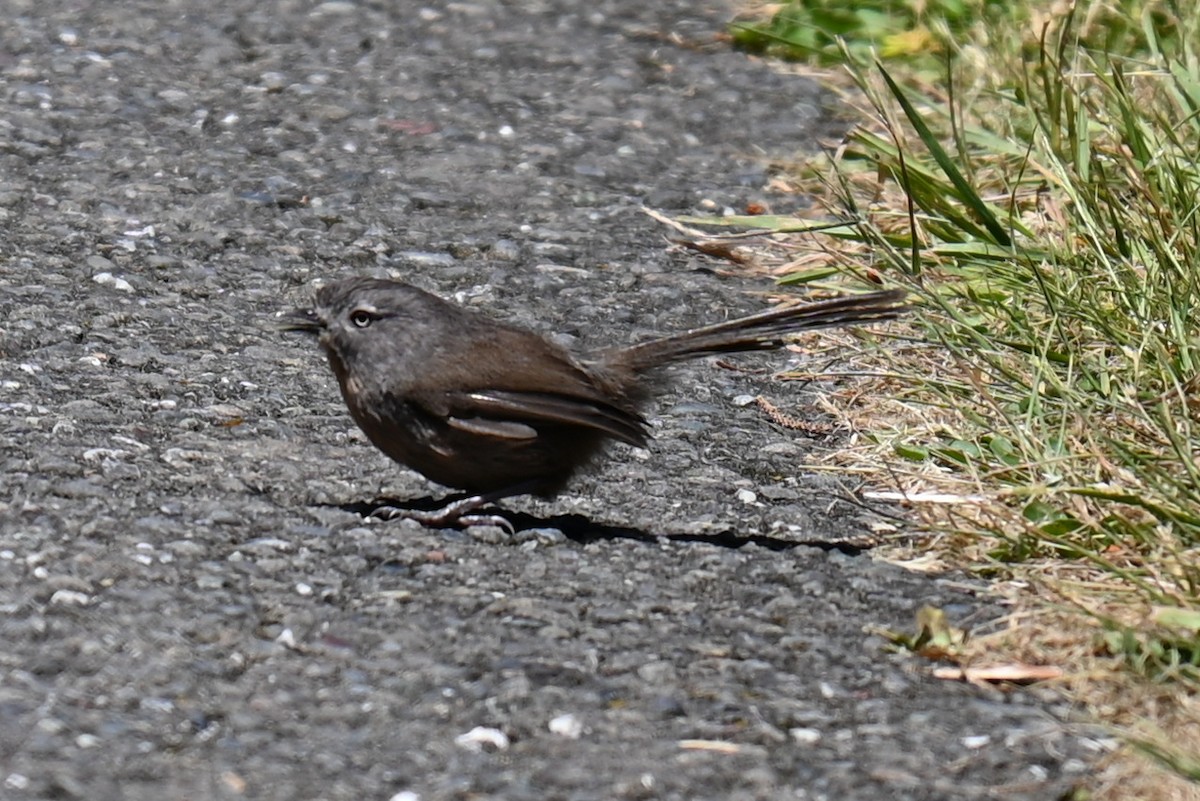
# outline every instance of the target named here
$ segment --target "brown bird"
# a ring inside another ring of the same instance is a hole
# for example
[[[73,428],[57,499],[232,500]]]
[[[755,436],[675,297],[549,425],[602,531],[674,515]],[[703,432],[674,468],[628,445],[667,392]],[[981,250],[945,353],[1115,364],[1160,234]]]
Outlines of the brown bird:
[[[319,288],[314,308],[293,311],[281,319],[282,328],[318,335],[352,417],[373,444],[391,458],[438,483],[469,492],[471,496],[431,513],[385,507],[375,513],[385,517],[408,516],[430,525],[496,521],[495,517],[467,514],[500,498],[530,493],[549,498],[560,491],[576,471],[590,463],[611,440],[643,448],[651,437],[641,410],[657,385],[647,376],[661,366],[714,353],[772,350],[785,344],[787,335],[810,329],[893,319],[906,310],[904,290],[879,291],[781,308],[581,357],[534,333],[443,300],[421,289],[390,280],[352,277]]]

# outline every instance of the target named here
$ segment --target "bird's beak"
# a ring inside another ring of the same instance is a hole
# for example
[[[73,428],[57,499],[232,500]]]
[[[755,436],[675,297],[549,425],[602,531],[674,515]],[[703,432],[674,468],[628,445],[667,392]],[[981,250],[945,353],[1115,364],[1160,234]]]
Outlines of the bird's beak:
[[[277,324],[280,330],[287,331],[298,331],[318,336],[324,329],[324,324],[314,309],[297,309],[289,312],[284,312],[279,315]]]

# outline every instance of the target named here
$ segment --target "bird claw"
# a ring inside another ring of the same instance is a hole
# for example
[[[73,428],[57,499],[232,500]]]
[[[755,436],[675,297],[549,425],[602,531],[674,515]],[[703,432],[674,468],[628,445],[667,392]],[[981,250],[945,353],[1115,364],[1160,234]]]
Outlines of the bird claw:
[[[448,504],[436,510],[417,510],[388,505],[381,506],[371,511],[368,516],[387,521],[399,519],[410,519],[430,528],[496,526],[511,536],[515,534],[515,528],[509,520],[498,514],[471,514],[474,510],[488,503],[487,499],[479,496],[472,496]]]

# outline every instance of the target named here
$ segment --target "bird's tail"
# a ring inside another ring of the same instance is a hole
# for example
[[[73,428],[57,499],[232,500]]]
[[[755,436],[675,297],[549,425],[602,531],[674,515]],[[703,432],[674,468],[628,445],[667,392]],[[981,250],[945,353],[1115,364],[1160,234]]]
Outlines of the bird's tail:
[[[624,349],[620,360],[636,372],[709,354],[769,350],[782,347],[788,335],[807,330],[892,319],[908,310],[905,290],[896,289],[841,297],[770,310],[753,315],[652,340]]]

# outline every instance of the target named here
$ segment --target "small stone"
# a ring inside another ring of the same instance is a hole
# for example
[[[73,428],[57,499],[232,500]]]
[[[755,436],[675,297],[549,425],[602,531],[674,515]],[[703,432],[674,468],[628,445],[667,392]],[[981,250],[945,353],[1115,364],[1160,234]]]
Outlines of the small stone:
[[[822,737],[822,733],[818,730],[813,728],[799,727],[789,729],[789,734],[793,741],[799,744],[806,745],[813,745],[820,741]]]
[[[553,733],[569,739],[579,739],[583,730],[583,724],[581,719],[574,715],[569,713],[560,715],[550,720],[548,724],[549,731]]]
[[[283,90],[288,84],[288,80],[287,76],[280,72],[272,71],[263,73],[259,78],[264,88],[269,92],[278,92]]]
[[[345,2],[341,0],[330,0],[319,5],[310,13],[314,16],[325,15],[340,15],[354,13],[357,9],[356,3],[350,2]]]
[[[28,777],[19,773],[10,773],[4,780],[3,786],[10,789],[23,790],[29,786],[30,782]]]
[[[90,601],[90,596],[85,593],[76,591],[62,589],[55,592],[51,596],[49,600],[50,605],[63,605],[86,606]]]
[[[174,89],[168,89],[159,92],[157,97],[174,108],[185,108],[191,105],[188,93],[182,90]]]
[[[519,544],[531,543],[543,546],[549,546],[560,545],[566,541],[566,536],[561,530],[554,528],[532,528],[519,531],[514,537],[514,541]]]
[[[466,750],[474,752],[481,752],[485,750],[498,751],[506,750],[510,743],[509,738],[501,731],[494,728],[476,727],[467,733],[457,736],[454,741],[457,746]]]
[[[101,272],[93,275],[92,279],[94,282],[103,286],[110,286],[118,291],[129,292],[133,291],[132,285],[124,279],[115,276],[109,272]]]
[[[476,525],[468,527],[467,531],[468,535],[473,539],[479,542],[492,545],[497,545],[506,543],[510,540],[510,535],[505,529],[498,525]]]
[[[653,661],[639,667],[636,672],[639,678],[651,685],[669,684],[677,678],[677,671],[672,663],[664,661]]]
[[[500,239],[493,243],[488,252],[489,258],[500,261],[517,261],[520,257],[520,246],[515,242],[508,239]]]

